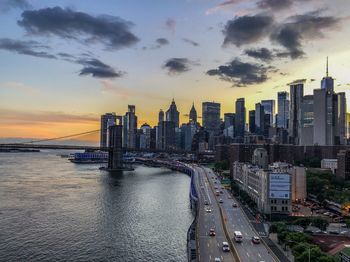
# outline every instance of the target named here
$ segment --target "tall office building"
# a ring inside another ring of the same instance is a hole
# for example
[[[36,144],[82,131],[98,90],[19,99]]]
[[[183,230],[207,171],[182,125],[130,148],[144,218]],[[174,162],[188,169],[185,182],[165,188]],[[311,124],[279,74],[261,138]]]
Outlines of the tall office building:
[[[202,105],[202,122],[204,129],[208,132],[209,136],[209,148],[212,149],[214,148],[214,136],[219,134],[220,132],[220,126],[221,122],[220,117],[220,105],[219,103],[211,102],[203,102]]]
[[[161,108],[158,115],[158,122],[160,122],[164,121],[164,112]]]
[[[197,114],[196,110],[194,106],[194,104],[193,102],[191,109],[190,108],[189,118],[189,122],[192,122],[197,123]]]
[[[204,128],[210,133],[212,133],[217,134],[217,133],[220,129],[220,103],[210,102],[203,102],[202,105],[202,123]]]
[[[234,126],[235,116],[235,114],[233,113],[225,113],[224,116],[224,127],[225,129],[231,127],[229,126]]]
[[[151,145],[151,127],[146,123],[142,125],[140,129],[140,137],[139,148],[144,149],[149,149]]]
[[[128,111],[125,115],[123,121],[123,146],[129,148],[136,148],[136,144],[137,124],[137,117],[135,114],[135,106],[133,105],[128,105]]]
[[[171,104],[169,108],[166,112],[166,121],[170,121],[174,122],[175,129],[179,127],[179,110],[178,112],[176,104],[174,100],[175,99],[173,99]]]
[[[261,135],[263,134],[265,128],[264,127],[264,107],[260,104],[262,103],[256,103],[255,106],[255,133]]]
[[[334,91],[334,82],[333,78],[328,75],[328,58],[327,60],[326,77],[323,78],[321,82],[321,89],[314,90],[314,143],[320,145],[331,145],[346,144],[346,126],[345,122],[346,118],[346,102],[345,93],[340,93],[336,94]]]
[[[163,121],[159,124],[161,125],[160,132],[160,149],[166,150],[170,149],[175,149],[176,145],[175,140],[175,125],[173,121]]]
[[[338,114],[337,118],[339,131],[339,142],[342,146],[343,145],[347,143],[346,138],[347,140],[347,124],[346,120],[347,116],[346,106],[347,108],[346,100],[346,96],[345,92],[339,92],[341,93],[337,93],[338,99]]]
[[[314,99],[313,95],[305,95],[303,98],[302,106],[301,111],[302,111],[300,136],[299,144],[302,145],[313,145],[313,141],[314,141],[313,137],[314,133]]]
[[[256,133],[255,118],[255,110],[250,110],[249,113],[249,132],[252,133]]]
[[[304,80],[297,80],[299,81],[295,81],[290,84],[290,106],[289,127],[289,139],[290,143],[295,144],[299,144],[300,137],[301,117],[301,110],[304,92]]]
[[[100,130],[100,147],[105,147],[109,146],[108,141],[108,131],[110,126],[116,125],[116,119],[117,117],[115,113],[107,113],[103,115],[101,115]]]
[[[235,136],[242,137],[244,137],[244,133],[245,129],[246,119],[245,99],[243,98],[239,98],[236,100],[235,109],[236,109],[235,116],[235,129],[234,127],[235,132]]]
[[[286,129],[288,128],[289,114],[289,96],[288,92],[278,92],[278,106],[276,124],[277,127]]]
[[[330,92],[334,92],[334,80],[333,78],[329,76],[328,67],[328,58],[327,56],[326,67],[326,77],[323,77],[322,81],[321,79],[321,89],[324,89]]]
[[[269,126],[272,127],[274,126],[275,120],[275,100],[262,100],[261,103],[264,108],[264,112],[266,116],[267,113],[270,117]]]

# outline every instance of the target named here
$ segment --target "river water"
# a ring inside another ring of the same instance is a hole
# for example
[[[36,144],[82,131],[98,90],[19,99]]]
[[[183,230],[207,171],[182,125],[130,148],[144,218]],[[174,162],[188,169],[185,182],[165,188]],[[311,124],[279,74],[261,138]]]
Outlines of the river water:
[[[151,168],[138,165],[134,172],[126,172],[112,175],[104,171],[98,171],[99,165],[78,165],[56,155],[64,152],[47,151],[38,153],[0,153],[0,261],[187,261],[186,248],[186,233],[193,219],[188,198],[190,179],[187,175],[161,168]]]

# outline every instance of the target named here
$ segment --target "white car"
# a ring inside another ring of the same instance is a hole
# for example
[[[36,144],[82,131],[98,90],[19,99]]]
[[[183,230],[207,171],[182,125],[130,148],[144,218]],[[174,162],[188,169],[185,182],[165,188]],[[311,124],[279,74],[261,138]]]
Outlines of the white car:
[[[221,262],[221,259],[220,258],[216,258],[215,257],[214,262]]]
[[[223,242],[222,245],[222,250],[225,252],[229,252],[230,250],[228,242]]]
[[[207,208],[206,211],[207,213],[211,213],[213,211],[209,208]]]
[[[220,198],[219,203],[223,203],[223,200],[221,199]]]

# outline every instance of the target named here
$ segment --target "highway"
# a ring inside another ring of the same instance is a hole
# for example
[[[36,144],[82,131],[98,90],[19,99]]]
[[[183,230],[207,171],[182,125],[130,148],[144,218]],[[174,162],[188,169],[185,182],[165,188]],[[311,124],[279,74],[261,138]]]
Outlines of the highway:
[[[216,186],[220,192],[222,190],[222,193],[216,198],[220,198],[224,201],[221,205],[225,220],[227,230],[228,230],[231,240],[234,236],[234,231],[241,231],[243,238],[242,243],[238,243],[234,242],[235,247],[239,256],[240,260],[246,262],[250,261],[255,262],[263,261],[270,262],[274,262],[276,261],[266,246],[262,243],[258,244],[254,244],[251,240],[252,236],[266,236],[264,232],[256,232],[253,228],[243,211],[240,207],[233,207],[233,203],[238,203],[226,189],[222,189],[219,180],[212,170],[208,168],[203,168],[206,174],[213,191],[215,192],[215,188]]]
[[[229,252],[223,252],[222,247],[222,243],[227,241],[224,232],[222,221],[218,204],[212,191],[210,188],[210,184],[208,180],[204,170],[200,167],[194,166],[195,174],[195,180],[196,186],[198,190],[199,200],[199,210],[197,226],[197,241],[199,253],[198,256],[198,261],[202,262],[213,261],[217,258],[220,258],[221,261],[234,261],[231,251]],[[216,236],[209,236],[209,232],[211,228],[215,229]],[[207,212],[207,208],[211,208],[211,212]],[[205,205],[206,202],[209,205]]]

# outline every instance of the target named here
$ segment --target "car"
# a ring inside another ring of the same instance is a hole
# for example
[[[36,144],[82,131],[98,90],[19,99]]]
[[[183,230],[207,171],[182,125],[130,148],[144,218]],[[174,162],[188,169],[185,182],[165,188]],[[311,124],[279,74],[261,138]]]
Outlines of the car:
[[[241,232],[239,231],[234,231],[234,241],[238,243],[241,243],[243,240],[243,236]]]
[[[215,184],[218,182],[214,181],[214,185]]]
[[[232,199],[233,198],[229,195],[228,194],[228,199]]]
[[[253,236],[252,238],[252,242],[255,244],[260,244],[260,238],[257,236]]]
[[[207,213],[211,213],[213,211],[209,208],[207,208],[206,211]]]
[[[209,232],[209,236],[215,236],[216,235],[215,230],[214,228],[211,228]]]
[[[216,257],[214,260],[214,262],[221,262],[221,259]]]
[[[225,252],[229,252],[230,250],[228,242],[223,242],[222,245],[222,250]]]
[[[238,204],[237,203],[233,203],[232,207],[233,206],[235,208],[239,207],[238,206]]]
[[[220,193],[223,194],[223,192],[224,191],[220,190]]]
[[[209,205],[209,203],[206,199],[204,202],[205,205]]]
[[[223,200],[221,199],[219,199],[219,203],[223,203]]]

